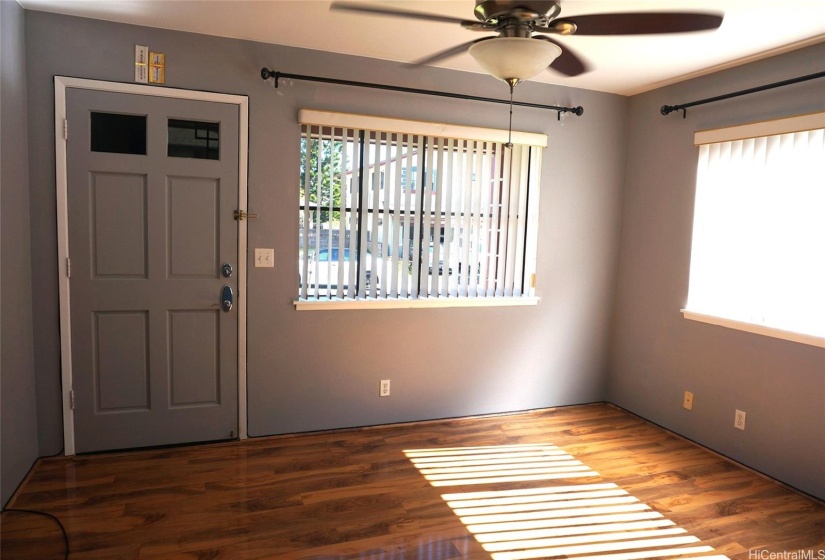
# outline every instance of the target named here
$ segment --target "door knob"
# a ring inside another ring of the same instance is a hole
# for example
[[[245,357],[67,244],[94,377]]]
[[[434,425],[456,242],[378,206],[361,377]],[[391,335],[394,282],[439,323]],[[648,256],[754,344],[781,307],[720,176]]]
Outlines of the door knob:
[[[220,299],[222,308],[224,312],[228,312],[232,309],[234,298],[232,287],[228,285],[224,285],[221,291]]]

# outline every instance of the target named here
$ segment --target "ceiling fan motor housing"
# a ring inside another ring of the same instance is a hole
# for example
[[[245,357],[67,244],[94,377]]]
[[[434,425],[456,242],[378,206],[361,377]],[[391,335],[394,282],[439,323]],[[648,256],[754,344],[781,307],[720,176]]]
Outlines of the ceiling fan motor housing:
[[[477,19],[491,25],[497,25],[511,19],[511,23],[531,23],[545,26],[560,13],[561,9],[558,1],[550,0],[477,0],[474,12]]]

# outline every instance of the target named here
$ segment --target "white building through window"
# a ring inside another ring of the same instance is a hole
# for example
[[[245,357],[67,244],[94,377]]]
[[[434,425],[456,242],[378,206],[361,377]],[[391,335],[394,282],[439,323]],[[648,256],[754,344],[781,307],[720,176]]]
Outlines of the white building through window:
[[[412,302],[440,300],[440,304],[472,300],[476,303],[533,300],[541,155],[547,136],[514,132],[512,148],[505,147],[507,131],[304,110],[299,113],[302,126],[299,217],[298,308],[314,303],[381,302],[381,306],[408,306]]]
[[[696,140],[699,150],[689,292],[685,315],[690,318],[825,347],[825,113],[697,133]]]

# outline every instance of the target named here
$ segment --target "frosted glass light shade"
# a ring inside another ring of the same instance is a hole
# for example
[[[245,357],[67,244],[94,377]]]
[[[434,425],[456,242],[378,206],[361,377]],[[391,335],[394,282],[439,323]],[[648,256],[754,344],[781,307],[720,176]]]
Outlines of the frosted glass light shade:
[[[477,43],[469,47],[469,53],[479,64],[486,71],[491,75],[506,82],[511,80],[522,81],[532,78],[548,67],[562,52],[561,48],[553,43],[542,40],[527,38],[505,37],[499,37]]]

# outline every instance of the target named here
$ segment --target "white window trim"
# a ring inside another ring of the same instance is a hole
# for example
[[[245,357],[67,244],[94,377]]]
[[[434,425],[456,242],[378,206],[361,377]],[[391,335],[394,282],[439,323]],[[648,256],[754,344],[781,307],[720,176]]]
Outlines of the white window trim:
[[[813,130],[825,127],[825,112],[818,112],[751,123],[701,131],[697,131],[694,136],[694,146],[700,146],[706,144],[725,142]],[[761,324],[751,323],[697,312],[686,309],[681,310],[685,319],[799,343],[825,348],[825,337],[785,330]]]
[[[825,112],[820,112],[751,123],[701,131],[697,131],[694,136],[694,145],[699,146],[704,144],[717,143],[791,133],[825,128]]]
[[[388,132],[460,139],[468,139],[508,143],[508,131],[496,129],[412,120],[306,109],[299,109],[298,124],[303,124],[339,128],[378,130]],[[547,135],[543,134],[518,131],[513,130],[511,143],[547,148]]]
[[[382,309],[440,308],[460,308],[534,306],[538,305],[540,298],[535,296],[511,297],[439,298],[434,297],[418,298],[385,298],[310,300],[294,300],[295,310],[308,311]]]
[[[696,321],[751,333],[819,347],[825,348],[825,337],[819,337],[812,335],[783,330],[773,327],[758,324],[739,321],[721,317],[694,312],[683,308],[681,311],[685,319]]]

